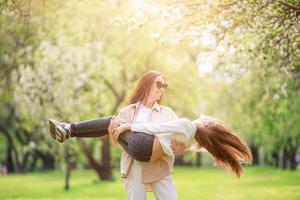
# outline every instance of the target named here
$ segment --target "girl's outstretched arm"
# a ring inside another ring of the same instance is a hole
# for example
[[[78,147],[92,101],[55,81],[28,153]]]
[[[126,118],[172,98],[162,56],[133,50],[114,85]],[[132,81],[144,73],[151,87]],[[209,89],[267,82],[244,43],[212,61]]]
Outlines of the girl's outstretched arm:
[[[142,123],[124,124],[118,127],[115,131],[115,135],[117,135],[117,136],[123,132],[129,130],[135,132],[143,132],[147,134],[153,135],[169,133],[179,133],[183,134],[188,137],[194,133],[196,129],[195,128],[191,121],[186,118],[181,118],[165,123]]]

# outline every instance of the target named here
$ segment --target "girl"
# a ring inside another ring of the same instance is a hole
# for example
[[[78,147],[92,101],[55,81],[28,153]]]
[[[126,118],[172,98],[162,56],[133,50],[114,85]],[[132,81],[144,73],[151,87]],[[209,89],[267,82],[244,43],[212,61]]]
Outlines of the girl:
[[[175,139],[180,142],[184,143],[185,147],[194,151],[198,151],[204,148],[206,150],[211,154],[217,164],[232,170],[239,178],[243,171],[240,162],[242,161],[251,164],[252,162],[252,155],[247,145],[234,134],[227,124],[215,118],[202,115],[199,119],[192,121],[186,118],[181,118],[165,123],[120,123],[120,118],[107,118],[97,119],[99,128],[93,130],[98,133],[97,137],[108,134],[108,127],[110,122],[120,125],[113,131],[112,135],[120,144],[127,153],[132,157],[137,160],[145,162],[154,161],[165,155],[174,156],[171,146],[171,139]],[[50,120],[50,128],[53,137],[60,141],[65,137],[66,138],[74,136],[85,136],[85,132],[78,135],[70,128],[66,128],[66,126],[71,127],[70,125],[58,122],[54,120]],[[149,146],[146,141],[152,141],[152,144]],[[69,133],[70,136],[64,137]],[[148,139],[153,137],[154,140]]]

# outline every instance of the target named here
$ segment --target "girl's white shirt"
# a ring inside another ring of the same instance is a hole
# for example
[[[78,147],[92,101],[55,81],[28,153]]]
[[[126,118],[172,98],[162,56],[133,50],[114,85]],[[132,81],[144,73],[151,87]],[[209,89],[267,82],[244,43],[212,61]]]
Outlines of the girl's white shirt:
[[[138,132],[143,132],[149,134],[156,135],[165,153],[170,156],[174,157],[174,155],[171,146],[171,139],[175,139],[180,142],[182,142],[185,144],[185,148],[188,149],[195,143],[195,141],[194,137],[196,132],[196,128],[195,124],[190,121],[189,119],[185,118],[181,118],[165,123],[133,123],[132,126],[131,131]]]

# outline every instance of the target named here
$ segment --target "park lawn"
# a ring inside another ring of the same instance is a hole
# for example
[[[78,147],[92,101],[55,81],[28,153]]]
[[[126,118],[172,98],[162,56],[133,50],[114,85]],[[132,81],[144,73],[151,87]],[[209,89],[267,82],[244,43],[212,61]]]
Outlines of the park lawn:
[[[282,200],[300,200],[300,170],[292,172],[268,167],[250,167],[245,169],[245,173],[239,180],[228,172],[218,168],[175,167],[174,176],[178,199],[187,200]],[[89,169],[84,171],[76,171],[72,172],[71,183],[71,190],[67,192],[63,190],[64,180],[64,176],[62,172],[58,171],[42,173],[38,172],[29,174],[19,175],[0,176],[0,199],[71,199],[90,199],[117,200],[126,199],[126,195],[124,187],[120,179],[118,170],[114,170],[114,175],[117,180],[102,182],[97,180],[95,173]],[[148,199],[155,199],[152,193],[148,193]]]

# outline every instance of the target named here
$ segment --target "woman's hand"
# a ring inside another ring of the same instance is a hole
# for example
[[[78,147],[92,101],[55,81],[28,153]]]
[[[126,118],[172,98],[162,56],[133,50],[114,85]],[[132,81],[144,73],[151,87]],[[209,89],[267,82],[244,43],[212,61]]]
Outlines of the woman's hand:
[[[173,138],[172,140],[171,138],[171,147],[174,154],[183,154],[185,150],[185,146],[184,143],[178,141]]]
[[[116,117],[114,115],[111,120],[109,125],[108,130],[109,135],[112,142],[115,147],[121,147],[121,146],[118,142],[116,138],[114,137],[113,133],[116,128],[120,126],[120,123],[118,122]]]
[[[110,122],[108,129],[109,134],[112,135],[114,130],[118,127],[120,126],[120,124],[117,119],[119,119],[117,117],[113,116]]]
[[[128,123],[124,123],[126,124],[121,124],[121,125],[114,129],[113,134],[113,136],[116,138],[114,139],[118,139],[119,135],[126,131],[130,131],[132,126],[132,124]]]

